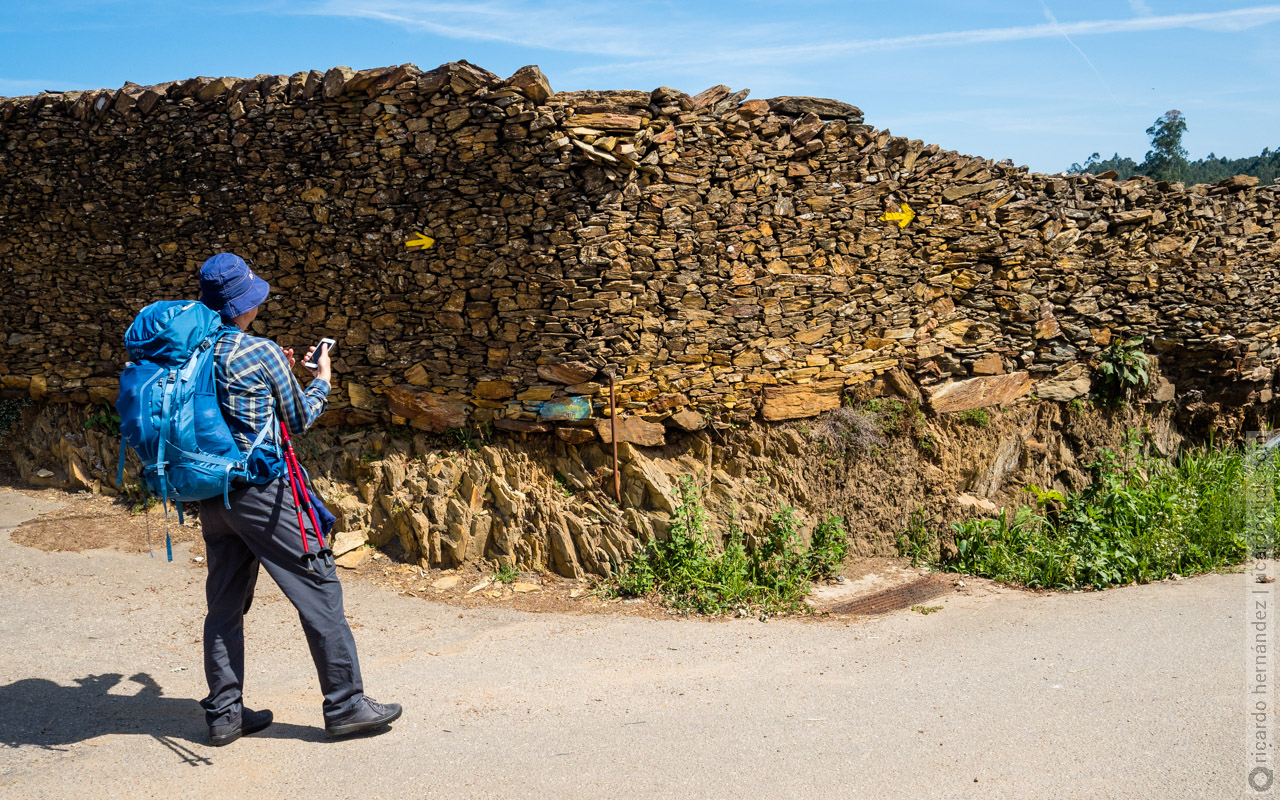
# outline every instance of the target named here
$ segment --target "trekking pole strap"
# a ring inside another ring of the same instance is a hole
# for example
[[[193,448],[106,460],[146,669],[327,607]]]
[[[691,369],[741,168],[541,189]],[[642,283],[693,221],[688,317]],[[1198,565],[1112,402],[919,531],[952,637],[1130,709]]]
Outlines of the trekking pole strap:
[[[290,469],[291,467],[298,483],[304,508],[312,525],[317,543],[321,549],[325,548],[325,543],[316,512],[312,503],[305,477],[291,444],[288,451]]]
[[[324,537],[320,527],[317,515],[312,505],[306,482],[285,423],[281,420],[281,428],[284,439],[286,468],[290,471],[291,480],[297,487],[297,493],[301,498],[302,508],[306,511],[311,524],[318,547],[322,550],[326,547]]]
[[[304,558],[311,553],[308,542],[299,499],[298,487],[295,482],[292,470],[288,468],[288,459],[286,454],[286,469],[293,500],[301,537],[304,554]],[[282,419],[279,423],[284,442],[287,447],[289,442],[287,430]]]

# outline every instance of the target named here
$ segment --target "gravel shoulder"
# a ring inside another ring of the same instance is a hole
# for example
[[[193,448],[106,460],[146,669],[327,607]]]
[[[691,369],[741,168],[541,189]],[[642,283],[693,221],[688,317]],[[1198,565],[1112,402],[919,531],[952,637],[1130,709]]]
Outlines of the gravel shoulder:
[[[134,551],[46,552],[9,541],[15,525],[67,502],[52,493],[0,491],[0,579],[6,607],[0,618],[0,798],[196,797],[229,791],[271,797],[501,797],[559,793],[582,797],[857,797],[1223,797],[1241,794],[1245,721],[1241,708],[1245,576],[1229,574],[1080,595],[985,592],[940,597],[936,614],[899,613],[871,619],[704,622],[606,614],[525,613],[492,604],[474,608],[427,601],[362,580],[344,582],[369,694],[406,704],[405,715],[387,735],[336,743],[324,740],[319,691],[295,614],[267,579],[247,621],[247,697],[251,706],[272,708],[278,721],[268,731],[221,749],[208,748],[197,700],[204,692],[200,650],[203,569],[186,541],[175,546],[175,564]]]

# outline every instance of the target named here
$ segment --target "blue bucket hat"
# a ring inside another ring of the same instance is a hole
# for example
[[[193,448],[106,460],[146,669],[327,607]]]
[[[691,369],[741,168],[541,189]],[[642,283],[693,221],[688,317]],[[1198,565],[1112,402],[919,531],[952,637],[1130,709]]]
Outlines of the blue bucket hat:
[[[270,286],[266,281],[256,276],[243,259],[231,253],[219,253],[205,261],[200,270],[201,301],[228,321],[251,310],[265,301],[270,291]]]

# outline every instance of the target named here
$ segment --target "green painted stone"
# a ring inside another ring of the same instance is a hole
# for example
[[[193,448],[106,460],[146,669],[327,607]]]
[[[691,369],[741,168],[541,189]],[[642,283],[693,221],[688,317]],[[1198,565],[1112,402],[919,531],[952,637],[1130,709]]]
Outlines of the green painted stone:
[[[581,397],[575,397],[571,399],[545,402],[540,406],[539,415],[541,419],[549,421],[577,421],[589,418],[592,413],[592,405],[588,399]]]

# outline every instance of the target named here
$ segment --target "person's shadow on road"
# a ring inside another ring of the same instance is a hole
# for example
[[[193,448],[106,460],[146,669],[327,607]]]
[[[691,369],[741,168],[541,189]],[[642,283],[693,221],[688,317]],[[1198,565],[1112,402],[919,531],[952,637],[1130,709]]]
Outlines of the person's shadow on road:
[[[108,734],[136,734],[153,736],[185,762],[195,766],[212,764],[210,759],[191,749],[187,744],[208,745],[202,710],[196,700],[165,697],[159,684],[148,674],[138,673],[128,680],[142,687],[134,694],[111,693],[112,689],[122,684],[123,676],[119,674],[92,675],[75,680],[76,686],[64,686],[47,679],[23,679],[0,687],[0,746],[15,748],[29,746],[53,750]],[[325,741],[319,729],[276,722],[255,737],[286,738],[313,741]]]

